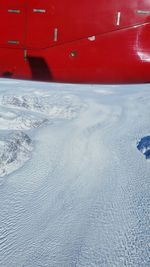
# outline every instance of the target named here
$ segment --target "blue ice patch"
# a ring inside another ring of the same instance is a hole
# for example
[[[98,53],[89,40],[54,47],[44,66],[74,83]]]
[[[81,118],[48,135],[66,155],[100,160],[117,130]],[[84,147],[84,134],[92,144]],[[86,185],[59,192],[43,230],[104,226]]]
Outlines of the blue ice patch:
[[[150,136],[145,136],[147,137],[143,137],[137,144],[137,149],[143,153],[146,159],[150,159]]]

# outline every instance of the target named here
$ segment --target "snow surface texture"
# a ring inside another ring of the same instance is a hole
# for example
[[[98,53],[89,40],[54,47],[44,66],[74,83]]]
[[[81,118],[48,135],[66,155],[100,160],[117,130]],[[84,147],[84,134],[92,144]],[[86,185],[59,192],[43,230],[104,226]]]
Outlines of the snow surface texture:
[[[149,227],[149,189],[150,165],[148,160],[150,145],[150,85],[101,86],[97,85],[76,85],[36,83],[1,79],[0,84],[0,218],[0,267],[94,267],[101,266],[111,267],[115,266],[120,267],[148,267],[150,262],[149,253],[150,236]]]

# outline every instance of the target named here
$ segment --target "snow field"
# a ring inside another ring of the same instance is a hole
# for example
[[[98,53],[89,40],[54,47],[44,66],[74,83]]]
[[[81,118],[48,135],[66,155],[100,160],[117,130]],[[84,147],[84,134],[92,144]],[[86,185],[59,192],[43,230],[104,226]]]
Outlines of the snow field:
[[[8,176],[1,177],[0,190],[0,267],[7,267],[83,267],[114,267],[149,267],[149,261],[149,182],[150,164],[143,155],[149,150],[150,118],[150,85],[128,85],[112,86],[55,84],[37,83],[18,81],[1,80],[0,87],[0,116],[5,122],[2,126],[0,133],[0,145],[1,149],[11,140],[17,140],[17,151],[18,159],[23,158],[19,155],[24,147],[28,150],[27,158]],[[25,123],[16,123],[13,130],[8,122],[21,116],[31,121],[30,127],[24,127]],[[36,128],[33,119],[38,121],[44,120]]]

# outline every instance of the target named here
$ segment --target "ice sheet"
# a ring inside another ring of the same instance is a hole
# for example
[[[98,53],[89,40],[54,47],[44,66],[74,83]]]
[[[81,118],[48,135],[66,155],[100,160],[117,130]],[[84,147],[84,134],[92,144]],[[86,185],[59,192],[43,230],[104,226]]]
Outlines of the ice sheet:
[[[0,79],[0,170],[5,161],[5,175],[1,175],[0,182],[0,267],[7,267],[104,267],[126,267],[149,267],[149,246],[150,242],[149,221],[149,207],[150,163],[143,155],[149,146],[150,126],[150,85],[120,85],[116,86],[106,85],[83,85],[39,83],[22,81]],[[11,169],[7,160],[10,156],[10,143],[14,143],[15,139],[15,149],[11,151],[15,153],[15,160],[11,161]]]

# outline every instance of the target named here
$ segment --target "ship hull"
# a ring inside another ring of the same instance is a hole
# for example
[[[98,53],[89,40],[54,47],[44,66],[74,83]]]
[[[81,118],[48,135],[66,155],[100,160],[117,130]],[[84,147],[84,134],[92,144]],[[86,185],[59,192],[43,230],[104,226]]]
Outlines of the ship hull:
[[[9,45],[5,47],[1,44],[0,49],[0,76],[2,77],[33,80],[59,82],[84,83],[141,83],[150,82],[150,25],[149,21],[144,22],[109,31],[99,33],[74,40],[52,44],[48,47],[32,47],[20,46],[18,49],[17,44],[13,47]]]

